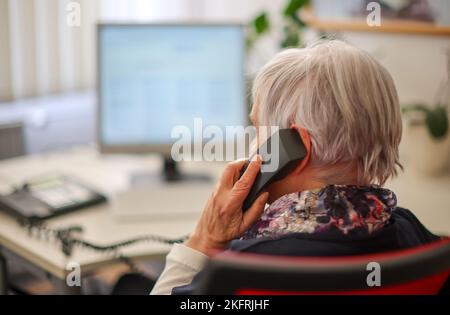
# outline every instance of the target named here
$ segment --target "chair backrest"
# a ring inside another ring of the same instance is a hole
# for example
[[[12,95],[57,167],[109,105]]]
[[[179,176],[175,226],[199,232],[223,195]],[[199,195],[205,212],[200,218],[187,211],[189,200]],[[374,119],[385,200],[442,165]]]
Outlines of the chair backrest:
[[[438,294],[449,276],[450,270],[450,240],[442,240],[416,248],[398,251],[367,255],[338,257],[286,257],[239,253],[227,253],[216,257],[209,262],[199,282],[196,293],[203,294],[403,294]]]

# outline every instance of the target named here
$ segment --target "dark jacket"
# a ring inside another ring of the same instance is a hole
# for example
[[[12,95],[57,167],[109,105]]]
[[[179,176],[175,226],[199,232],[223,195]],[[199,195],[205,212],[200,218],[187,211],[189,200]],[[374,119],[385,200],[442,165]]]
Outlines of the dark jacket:
[[[428,231],[410,211],[402,208],[397,208],[392,214],[389,224],[379,231],[368,235],[343,235],[340,232],[332,230],[328,232],[315,234],[299,233],[287,234],[283,236],[275,238],[261,238],[246,240],[235,240],[230,243],[229,250],[233,251],[271,255],[294,256],[336,256],[357,255],[384,252],[410,248],[423,245],[441,238]],[[179,287],[172,289],[172,294],[192,294],[197,279],[201,276],[201,271],[189,285]]]

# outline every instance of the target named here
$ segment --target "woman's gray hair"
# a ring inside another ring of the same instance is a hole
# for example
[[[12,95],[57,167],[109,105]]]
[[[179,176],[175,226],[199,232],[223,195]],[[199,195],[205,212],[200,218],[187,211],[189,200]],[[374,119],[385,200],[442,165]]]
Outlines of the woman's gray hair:
[[[262,68],[255,79],[253,89],[254,109],[252,114],[258,125],[275,126],[282,128],[290,128],[294,123],[305,129],[310,133],[312,144],[312,163],[319,165],[332,165],[343,162],[356,163],[360,181],[383,185],[390,177],[397,175],[397,167],[400,166],[398,149],[402,133],[402,126],[398,95],[393,81],[387,70],[366,52],[337,40],[319,42],[303,49],[288,49],[278,54]]]

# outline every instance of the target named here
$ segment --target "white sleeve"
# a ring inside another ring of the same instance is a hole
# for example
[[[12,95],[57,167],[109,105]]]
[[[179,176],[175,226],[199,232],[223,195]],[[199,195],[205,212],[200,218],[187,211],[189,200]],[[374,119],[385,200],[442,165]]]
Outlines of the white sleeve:
[[[166,258],[166,262],[165,267],[150,294],[155,295],[171,294],[173,288],[191,283],[193,278],[198,272],[202,270],[209,258],[208,256],[187,246],[180,244],[174,244],[174,245]]]

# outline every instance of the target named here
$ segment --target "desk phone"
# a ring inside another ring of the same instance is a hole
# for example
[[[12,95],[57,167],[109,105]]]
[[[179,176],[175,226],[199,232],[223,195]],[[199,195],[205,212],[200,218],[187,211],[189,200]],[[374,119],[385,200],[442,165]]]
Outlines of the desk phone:
[[[106,197],[83,184],[71,176],[58,175],[28,182],[19,189],[17,189],[11,194],[0,196],[0,210],[22,219],[45,219],[101,203],[106,201]]]

